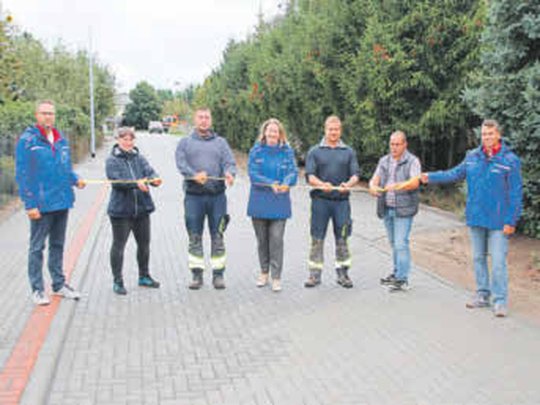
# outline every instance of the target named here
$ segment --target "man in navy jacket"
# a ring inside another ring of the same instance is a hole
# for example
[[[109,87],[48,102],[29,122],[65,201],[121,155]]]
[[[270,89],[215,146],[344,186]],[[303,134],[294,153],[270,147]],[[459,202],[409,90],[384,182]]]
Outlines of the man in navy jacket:
[[[16,148],[16,179],[21,197],[30,220],[31,233],[28,260],[28,273],[32,290],[32,298],[36,305],[48,305],[50,301],[44,290],[42,270],[45,239],[49,238],[49,250],[48,265],[52,280],[53,294],[73,299],[80,299],[80,294],[65,282],[63,271],[63,254],[68,215],[68,209],[72,208],[74,200],[73,185],[83,189],[86,183],[73,172],[68,142],[54,126],[55,120],[55,106],[51,100],[38,102],[35,114],[37,124],[26,129],[20,137]]]
[[[476,296],[466,304],[467,308],[490,307],[492,298],[495,317],[504,317],[507,313],[507,294],[508,278],[506,260],[508,249],[508,237],[515,232],[515,228],[521,212],[522,200],[522,184],[519,159],[501,139],[501,131],[498,122],[494,120],[484,120],[481,129],[482,145],[468,152],[462,163],[449,170],[422,174],[422,183],[448,183],[467,179],[466,221],[470,231],[473,253],[474,268],[477,287]],[[492,279],[490,283],[487,261],[488,251],[492,259]]]

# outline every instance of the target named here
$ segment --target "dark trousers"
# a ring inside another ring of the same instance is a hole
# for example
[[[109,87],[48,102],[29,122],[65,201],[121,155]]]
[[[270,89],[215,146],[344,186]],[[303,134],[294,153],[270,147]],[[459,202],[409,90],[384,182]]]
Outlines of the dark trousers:
[[[335,256],[336,258],[335,269],[351,268],[351,257],[347,241],[352,231],[352,227],[351,210],[349,200],[332,200],[320,198],[313,198],[311,204],[311,228],[310,226],[312,240],[308,264],[310,270],[317,271],[322,271],[324,262],[324,241],[330,220],[332,220],[335,239]]]
[[[189,238],[188,259],[188,268],[194,271],[203,270],[204,266],[204,256],[202,240],[205,218],[207,218],[211,241],[211,266],[214,271],[224,271],[226,263],[226,255],[224,241],[224,234],[227,224],[227,202],[225,193],[221,193],[216,195],[199,195],[186,193],[184,201],[185,223]]]
[[[273,279],[280,279],[283,265],[284,241],[283,241],[286,222],[286,219],[278,220],[252,218],[252,221],[257,239],[259,259],[262,273],[266,273],[270,272]]]
[[[137,244],[137,259],[139,271],[139,277],[149,276],[150,233],[150,218],[148,214],[134,218],[118,218],[110,217],[112,227],[113,241],[110,252],[110,263],[115,283],[120,283],[123,281],[122,272],[125,246],[132,231]]]
[[[30,240],[28,260],[28,274],[32,291],[43,291],[44,287],[42,270],[43,264],[43,251],[45,247],[45,242],[47,238],[49,242],[48,267],[52,280],[52,285],[53,291],[57,291],[63,287],[65,280],[63,269],[63,257],[65,237],[68,217],[68,210],[62,210],[48,213],[42,213],[40,219],[30,221]]]

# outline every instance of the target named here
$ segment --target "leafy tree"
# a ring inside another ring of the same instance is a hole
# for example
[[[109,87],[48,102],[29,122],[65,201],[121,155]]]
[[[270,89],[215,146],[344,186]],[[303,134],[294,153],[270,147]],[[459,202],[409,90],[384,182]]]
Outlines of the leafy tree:
[[[5,21],[0,20],[0,105],[1,105],[7,102],[16,100],[19,96],[19,90],[17,86],[17,82],[20,71],[20,66],[17,61],[13,47],[13,43],[12,39],[13,33],[13,27],[11,23],[11,18],[9,15]]]
[[[295,144],[305,150],[321,138],[325,116],[338,113],[344,123],[344,139],[358,151],[364,178],[369,176],[379,156],[387,150],[388,135],[395,129],[403,129],[408,133],[412,149],[421,156],[426,167],[430,169],[448,167],[460,159],[472,139],[470,128],[476,125],[477,118],[459,97],[467,82],[468,73],[478,61],[479,37],[485,14],[482,0],[422,0],[418,1],[374,0],[335,1],[329,0],[297,0],[285,4],[286,14],[268,23],[259,22],[255,33],[243,42],[230,42],[223,55],[223,62],[197,90],[195,102],[208,105],[213,109],[216,129],[224,134],[235,147],[246,150],[252,144],[260,123],[272,115],[279,118],[285,125]]]
[[[147,81],[142,81],[137,84],[134,89],[131,90],[129,94],[131,102],[126,106],[126,110],[124,116],[124,121],[126,125],[133,126],[138,129],[146,129],[150,120],[151,121],[160,120],[161,105],[156,91]]]
[[[495,118],[503,125],[505,138],[520,157],[522,163],[524,206],[522,226],[523,231],[531,236],[540,237],[540,155],[540,57],[540,5],[539,1],[493,0],[489,2],[488,22],[482,37],[483,48],[480,67],[473,75],[476,84],[464,91],[464,98],[478,116],[484,118]]]

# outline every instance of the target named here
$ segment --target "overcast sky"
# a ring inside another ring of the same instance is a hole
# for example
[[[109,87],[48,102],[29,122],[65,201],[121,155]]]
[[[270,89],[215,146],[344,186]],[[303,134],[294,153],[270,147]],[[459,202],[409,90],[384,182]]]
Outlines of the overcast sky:
[[[109,66],[116,75],[118,88],[126,92],[139,81],[146,80],[156,87],[175,89],[183,88],[190,83],[200,83],[220,62],[222,53],[229,38],[242,39],[252,32],[257,20],[257,15],[261,6],[266,20],[280,12],[279,4],[284,0],[0,0],[5,15],[9,11],[18,27],[31,33],[50,47],[60,40],[71,50],[87,49],[90,27],[92,32],[93,50],[101,62]]]

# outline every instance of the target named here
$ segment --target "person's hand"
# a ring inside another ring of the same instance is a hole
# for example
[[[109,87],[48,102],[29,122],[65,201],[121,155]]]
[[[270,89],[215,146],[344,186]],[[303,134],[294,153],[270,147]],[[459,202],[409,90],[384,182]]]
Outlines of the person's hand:
[[[137,181],[137,185],[139,189],[143,192],[149,192],[149,188],[147,184],[147,179],[145,178]]]
[[[346,193],[350,190],[350,186],[346,183],[340,183],[338,191],[341,193]]]
[[[40,212],[38,208],[35,208],[27,210],[27,214],[30,220],[37,220],[41,218],[41,216]]]
[[[231,173],[227,172],[225,174],[225,182],[228,187],[232,186],[234,182],[235,178],[234,177]]]
[[[327,193],[329,193],[333,191],[333,186],[331,183],[327,182],[323,182],[320,186],[319,188],[324,192]]]
[[[80,178],[79,178],[76,183],[76,187],[80,189],[83,189],[86,185],[86,184],[85,180],[84,180]]]
[[[424,172],[425,173],[421,173],[420,178],[421,183],[423,184],[427,184],[429,182],[429,178],[428,173]]]
[[[198,183],[202,185],[204,185],[208,180],[208,176],[206,172],[204,171],[202,171],[197,173],[193,176],[193,180]]]
[[[372,185],[371,184],[368,190],[369,194],[375,197],[380,197],[382,194],[382,190],[380,187]]]
[[[399,189],[400,185],[400,183],[391,183],[386,185],[385,188],[386,191],[394,191]]]
[[[279,186],[279,192],[284,193],[288,192],[290,188],[288,185],[283,184]]]
[[[284,193],[288,191],[289,190],[289,186],[285,185],[281,185],[277,183],[275,183],[271,186],[274,193]]]
[[[159,187],[162,183],[162,179],[160,178],[157,178],[153,179],[150,183],[151,185],[155,187]]]
[[[504,225],[503,230],[503,234],[508,236],[513,234],[515,231],[515,227],[510,225]]]

